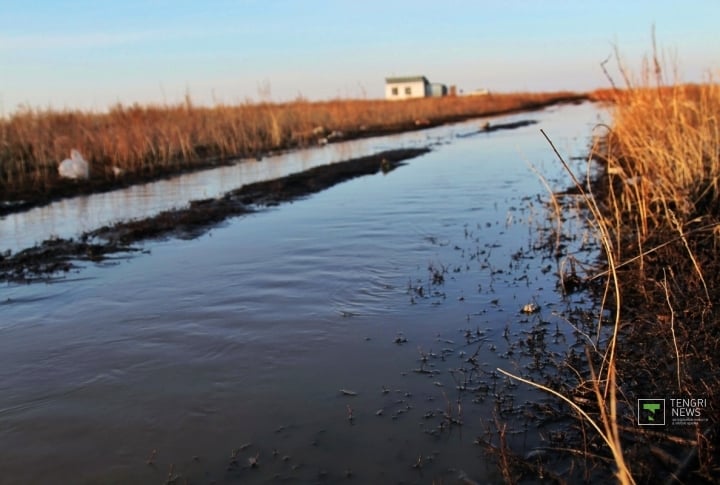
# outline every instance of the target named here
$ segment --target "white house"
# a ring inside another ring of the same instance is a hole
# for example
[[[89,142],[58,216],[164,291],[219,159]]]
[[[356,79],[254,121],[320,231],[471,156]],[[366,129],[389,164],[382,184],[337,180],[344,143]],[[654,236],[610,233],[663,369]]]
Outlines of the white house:
[[[425,97],[431,95],[431,84],[425,76],[409,76],[407,77],[389,77],[385,79],[386,83],[385,88],[385,97],[389,100],[400,100],[404,99]]]

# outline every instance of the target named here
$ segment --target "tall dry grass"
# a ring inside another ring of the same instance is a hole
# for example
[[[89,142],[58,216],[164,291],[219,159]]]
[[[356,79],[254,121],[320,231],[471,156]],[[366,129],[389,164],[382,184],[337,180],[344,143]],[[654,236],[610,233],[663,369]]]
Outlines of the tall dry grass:
[[[315,142],[333,131],[355,136],[487,115],[515,110],[536,108],[556,101],[578,97],[574,93],[560,92],[543,94],[529,93],[495,94],[488,96],[428,98],[396,102],[380,100],[342,100],[311,102],[302,99],[286,103],[246,103],[238,105],[219,105],[211,108],[196,106],[188,96],[184,103],[170,106],[115,105],[107,113],[22,109],[8,118],[0,119],[0,190],[6,197],[15,192],[33,190],[41,192],[57,181],[57,164],[69,155],[70,149],[77,148],[90,161],[92,179],[113,178],[113,167],[123,170],[125,174],[151,176],[158,173],[165,174],[203,164],[213,157],[251,156],[267,151],[290,148]]]
[[[656,228],[664,226],[675,217],[680,221],[688,222],[696,216],[706,220],[713,208],[707,205],[717,201],[720,161],[720,85],[710,82],[703,85],[678,84],[658,88],[644,87],[625,90],[610,97],[614,101],[612,129],[607,138],[606,152],[601,154],[608,162],[607,169],[616,184],[606,187],[613,200],[613,226],[619,228],[622,218],[632,213],[637,221],[636,229],[641,240],[647,239]]]
[[[613,124],[596,155],[607,163],[595,197],[602,204],[601,223],[607,227],[608,249],[613,252],[607,274],[619,274],[618,301],[623,323],[628,323],[614,362],[628,401],[645,396],[708,398],[707,425],[686,431],[686,448],[668,445],[673,435],[683,431],[666,432],[665,438],[645,439],[678,455],[678,463],[669,477],[712,482],[720,470],[716,457],[718,449],[706,438],[711,435],[717,438],[720,394],[720,321],[716,306],[720,295],[720,266],[717,252],[720,234],[720,86],[712,78],[699,86],[666,81],[663,65],[654,55],[644,66],[637,82],[626,69],[621,69],[627,88],[611,94]],[[637,460],[637,476],[657,478],[660,468],[652,466],[652,459]],[[700,456],[691,471],[687,456]],[[643,449],[636,445],[633,452],[642,454]],[[637,425],[628,419],[626,425]]]
[[[694,85],[666,81],[664,65],[654,56],[645,61],[639,77],[620,66],[625,87],[593,92],[590,99],[609,102],[613,122],[592,149],[591,158],[603,162],[603,171],[593,183],[581,183],[557,153],[586,204],[589,222],[602,246],[605,269],[591,278],[604,281],[599,290],[601,309],[597,321],[598,333],[586,350],[585,370],[573,367],[569,381],[574,383],[558,391],[512,375],[560,398],[594,429],[614,463],[616,482],[625,484],[663,480],[667,483],[715,483],[720,474],[719,443],[720,403],[720,317],[716,303],[720,300],[720,187],[720,86],[710,78],[707,83]],[[651,433],[638,426],[637,399],[645,397],[687,397],[706,398],[710,407],[703,410],[706,421],[694,427],[654,429]],[[591,404],[577,398],[589,390],[594,397]],[[609,327],[601,316],[609,309],[614,316]]]

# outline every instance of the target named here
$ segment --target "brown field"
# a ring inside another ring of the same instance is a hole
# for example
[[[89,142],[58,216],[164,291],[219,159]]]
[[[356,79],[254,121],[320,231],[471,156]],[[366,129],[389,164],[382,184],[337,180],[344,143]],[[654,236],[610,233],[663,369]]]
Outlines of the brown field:
[[[324,142],[420,128],[452,121],[522,110],[536,109],[553,103],[583,99],[582,95],[568,92],[493,94],[486,96],[430,98],[398,102],[379,100],[340,100],[317,102],[302,100],[286,103],[249,103],[238,105],[220,105],[211,108],[196,106],[189,97],[183,104],[168,106],[114,106],[106,113],[25,109],[0,121],[0,199],[9,200],[38,197],[57,191],[59,185],[73,192],[83,192],[83,183],[59,181],[57,164],[68,156],[72,148],[77,148],[90,163],[90,178],[94,189],[107,188],[205,166],[212,162],[233,157],[260,156],[265,153]],[[122,177],[116,177],[113,167],[123,171]]]

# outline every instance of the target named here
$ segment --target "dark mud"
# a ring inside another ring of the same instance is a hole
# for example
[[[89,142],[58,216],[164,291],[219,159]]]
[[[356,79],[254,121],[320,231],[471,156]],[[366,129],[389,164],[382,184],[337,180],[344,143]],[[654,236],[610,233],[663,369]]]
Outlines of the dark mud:
[[[481,129],[473,132],[456,135],[459,137],[466,137],[484,133],[489,133],[501,130],[510,130],[533,125],[538,122],[535,120],[522,120],[514,122],[495,124],[491,124],[490,122],[486,122],[481,128]]]
[[[401,123],[379,127],[361,127],[357,129],[331,133],[327,136],[321,132],[317,137],[301,141],[295,141],[276,150],[247,153],[240,153],[230,156],[212,156],[201,148],[196,149],[196,160],[177,160],[174,165],[148,168],[140,172],[126,173],[117,177],[108,172],[99,177],[81,181],[63,179],[58,176],[38,183],[36,187],[13,189],[6,186],[0,194],[0,216],[23,211],[48,204],[55,201],[80,195],[104,192],[134,185],[158,180],[215,167],[231,165],[237,163],[238,159],[254,158],[260,161],[265,157],[305,147],[420,130],[476,118],[478,115],[457,115],[434,119],[419,119],[412,122]],[[580,103],[589,100],[588,95],[573,95],[545,102],[529,103],[521,108],[484,113],[481,118],[540,110],[551,106],[572,103]],[[511,124],[495,125],[483,132],[505,129],[511,129],[524,126]]]
[[[403,165],[403,161],[429,152],[430,148],[411,148],[385,151],[377,154],[319,167],[275,180],[250,184],[230,192],[219,198],[191,201],[187,207],[162,212],[151,218],[123,222],[84,233],[76,239],[50,239],[36,246],[17,253],[0,255],[0,281],[25,282],[50,279],[75,268],[75,261],[103,261],[113,254],[140,251],[133,244],[147,239],[166,237],[193,238],[198,236],[225,219],[294,200],[323,190],[350,179],[380,172],[387,173]]]

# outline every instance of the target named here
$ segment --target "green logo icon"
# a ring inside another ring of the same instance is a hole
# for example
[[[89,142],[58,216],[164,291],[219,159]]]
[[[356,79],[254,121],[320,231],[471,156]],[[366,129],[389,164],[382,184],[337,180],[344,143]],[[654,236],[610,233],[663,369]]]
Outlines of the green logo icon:
[[[644,403],[643,405],[643,409],[651,412],[647,415],[648,420],[652,422],[655,421],[655,416],[654,418],[655,411],[659,411],[661,408],[660,404],[654,403]]]
[[[638,399],[638,424],[641,426],[646,426],[651,425],[660,426],[665,425],[665,399]]]

